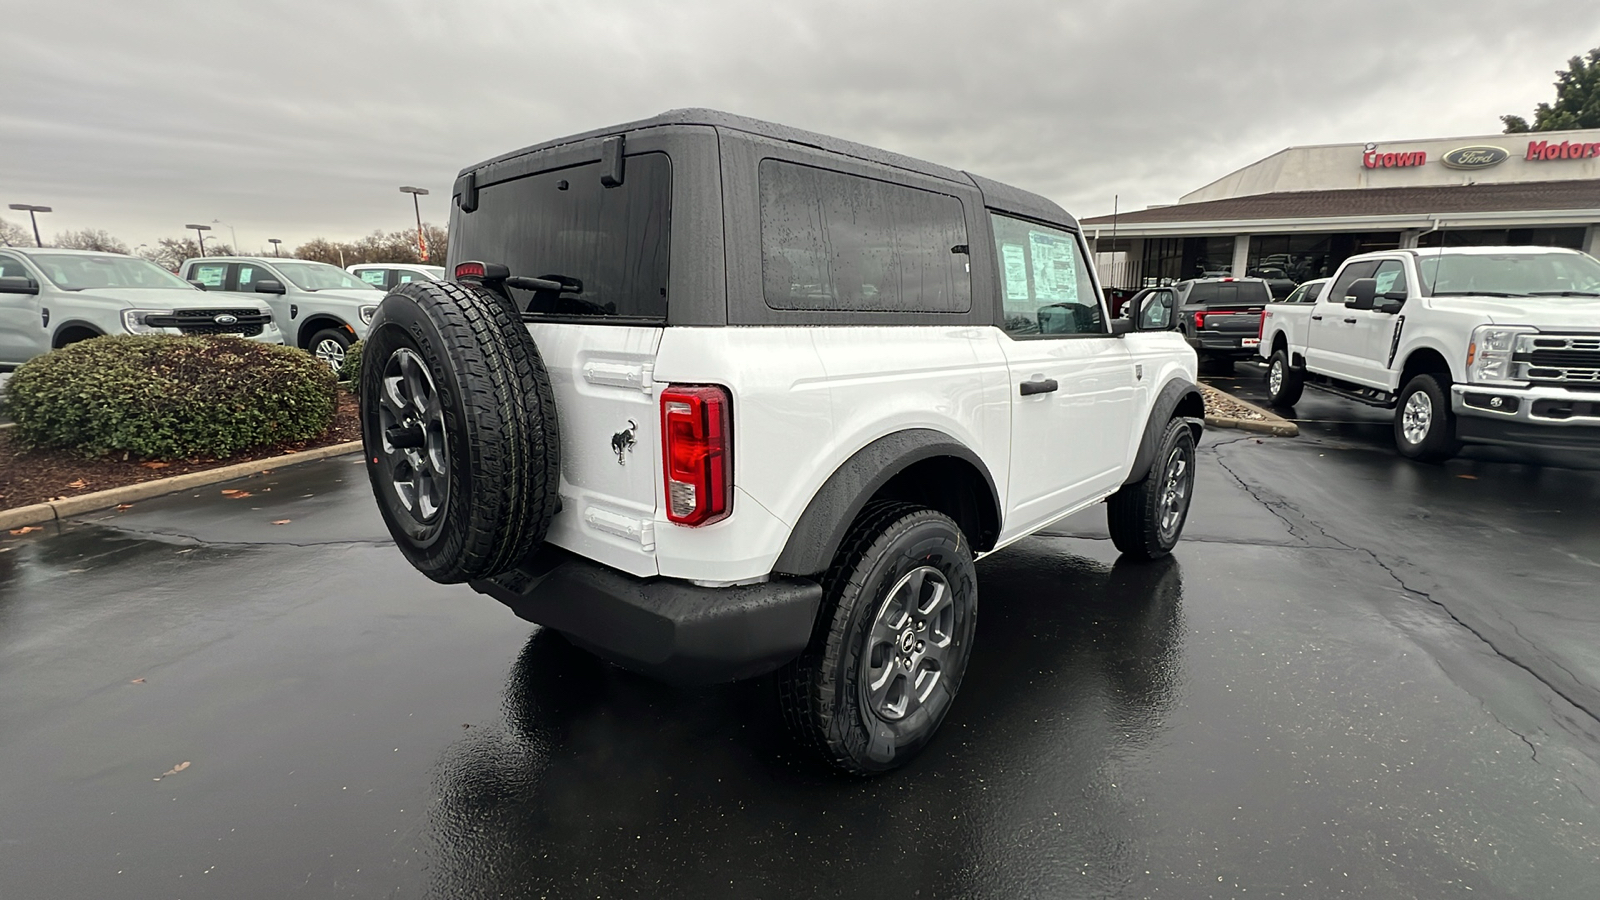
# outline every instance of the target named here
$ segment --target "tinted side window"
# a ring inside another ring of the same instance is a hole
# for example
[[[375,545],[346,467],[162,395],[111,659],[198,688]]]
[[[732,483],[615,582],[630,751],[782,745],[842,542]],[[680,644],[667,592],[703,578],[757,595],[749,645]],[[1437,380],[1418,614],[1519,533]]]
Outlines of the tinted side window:
[[[1218,301],[1220,284],[1216,283],[1201,283],[1193,285],[1186,302],[1194,304],[1210,304]]]
[[[962,204],[956,197],[881,181],[767,158],[759,164],[759,182],[764,296],[772,309],[959,313],[971,310],[966,224]]]
[[[1403,263],[1397,260],[1385,260],[1380,263],[1375,272],[1374,277],[1376,282],[1375,293],[1380,296],[1392,292],[1399,294],[1407,293],[1407,287]]]
[[[997,214],[991,214],[1002,286],[1005,330],[1012,335],[1105,334],[1105,317],[1078,239],[1070,232]]]
[[[1333,284],[1328,294],[1330,303],[1343,303],[1349,287],[1352,282],[1360,278],[1372,277],[1378,265],[1377,261],[1362,261],[1347,265]]]
[[[20,261],[0,253],[0,277],[32,277]]]
[[[1306,288],[1301,302],[1308,303],[1315,303],[1319,297],[1323,289],[1327,286],[1327,282],[1322,282],[1310,285]]]
[[[254,291],[257,283],[264,280],[277,280],[277,276],[273,272],[258,264],[242,263],[237,265],[237,291]]]
[[[666,154],[654,152],[625,157],[624,183],[612,188],[602,186],[600,161],[535,174],[480,188],[478,209],[458,217],[459,251],[451,250],[458,259],[505,264],[513,275],[539,277],[556,276],[581,282],[581,291],[569,291],[550,301],[528,290],[511,289],[519,307],[540,303],[528,311],[568,317],[621,317],[663,320],[667,316],[672,167]]]

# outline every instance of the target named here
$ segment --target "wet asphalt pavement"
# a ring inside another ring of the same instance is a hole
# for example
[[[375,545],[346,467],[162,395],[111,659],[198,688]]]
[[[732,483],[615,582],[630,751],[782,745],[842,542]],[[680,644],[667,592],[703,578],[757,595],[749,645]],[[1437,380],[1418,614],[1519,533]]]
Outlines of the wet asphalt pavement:
[[[677,690],[608,667],[467,589],[436,586],[412,571],[386,540],[357,459],[328,460],[225,486],[252,492],[234,500],[212,487],[16,537],[0,534],[0,897],[342,897],[1527,897],[1594,898],[1600,881],[1600,464],[1574,470],[1483,451],[1436,468],[1396,458],[1384,413],[1308,394],[1298,440],[1213,431],[1203,444],[1195,510],[1175,558],[1157,565],[1118,562],[1096,508],[980,563],[982,602],[975,656],[952,714],[925,754],[904,771],[867,781],[834,777],[789,749],[769,681]]]

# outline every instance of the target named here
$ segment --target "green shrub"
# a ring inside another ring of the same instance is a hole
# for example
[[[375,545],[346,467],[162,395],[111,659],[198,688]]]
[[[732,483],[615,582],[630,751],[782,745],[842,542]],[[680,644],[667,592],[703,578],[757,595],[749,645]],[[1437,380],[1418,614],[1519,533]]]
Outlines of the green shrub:
[[[45,354],[18,367],[5,389],[4,407],[15,423],[14,439],[27,448],[73,449],[93,457],[121,451],[156,459],[229,456],[256,447],[315,438],[326,432],[336,410],[335,377],[327,365],[298,349],[228,337],[122,336],[97,338]]]
[[[346,354],[337,374],[338,380],[342,382],[356,381],[360,378],[362,355],[364,344],[362,340],[358,340],[346,349]]]

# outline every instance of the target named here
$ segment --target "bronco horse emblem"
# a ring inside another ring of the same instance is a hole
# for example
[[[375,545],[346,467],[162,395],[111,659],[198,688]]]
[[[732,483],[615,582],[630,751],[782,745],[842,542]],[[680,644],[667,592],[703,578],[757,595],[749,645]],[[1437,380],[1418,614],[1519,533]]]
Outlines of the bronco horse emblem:
[[[635,444],[635,432],[637,425],[631,418],[628,422],[628,428],[613,435],[611,439],[611,448],[617,457],[619,465],[625,465],[627,453],[631,451]]]

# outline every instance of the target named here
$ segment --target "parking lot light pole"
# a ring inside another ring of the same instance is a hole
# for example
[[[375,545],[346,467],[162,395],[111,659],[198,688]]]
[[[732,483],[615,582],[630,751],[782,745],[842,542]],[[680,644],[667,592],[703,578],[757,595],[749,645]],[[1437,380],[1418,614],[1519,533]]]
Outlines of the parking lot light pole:
[[[200,224],[187,224],[184,228],[194,230],[197,232],[199,247],[199,253],[202,258],[206,255],[204,245],[204,232],[211,230],[211,226]]]
[[[232,241],[232,246],[234,253],[238,253],[242,252],[237,239],[236,231],[233,225],[223,222],[219,219],[214,219],[212,224],[219,224],[224,225],[229,228]]]
[[[280,257],[279,246],[282,242],[281,239],[271,238],[267,241],[274,246],[274,257]]]
[[[26,204],[10,204],[9,209],[29,212],[37,247],[43,247],[36,218],[36,214],[41,212],[46,213],[52,212],[52,207]]]
[[[425,263],[429,261],[428,249],[423,234],[420,213],[420,205],[418,197],[430,193],[427,189],[411,186],[402,186],[398,189],[402,192],[411,194],[413,197],[417,228],[417,238],[421,262]]]

